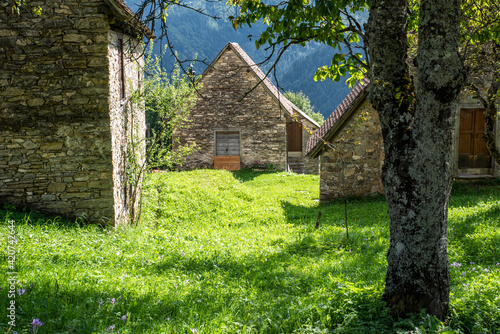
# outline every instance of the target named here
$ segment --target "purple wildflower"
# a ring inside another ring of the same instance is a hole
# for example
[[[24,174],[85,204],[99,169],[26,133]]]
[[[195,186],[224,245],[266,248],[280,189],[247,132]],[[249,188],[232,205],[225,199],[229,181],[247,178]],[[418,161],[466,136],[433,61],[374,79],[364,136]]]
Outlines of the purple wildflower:
[[[112,325],[107,328],[104,330],[107,332],[113,331],[115,327],[115,325]]]
[[[17,292],[19,296],[20,296],[26,293],[26,290],[24,289],[19,289],[21,288],[17,289]]]
[[[184,257],[185,255],[185,254],[182,250],[181,252],[181,256]]]
[[[471,265],[474,265],[476,263],[474,262],[470,262]]]
[[[467,273],[463,272],[462,271],[461,276],[465,276],[466,274]]]
[[[121,317],[122,321],[124,321],[126,323],[128,319],[128,314],[125,315]]]
[[[31,324],[33,328],[38,327],[40,327],[44,324],[37,318],[33,319],[33,320]]]
[[[461,263],[455,262],[454,262],[450,265],[456,267],[460,267],[461,265]]]
[[[98,301],[99,305],[99,309],[102,307],[100,306],[104,303],[102,301]]]
[[[115,300],[116,302],[115,298],[112,298],[111,300],[111,304],[115,304]]]

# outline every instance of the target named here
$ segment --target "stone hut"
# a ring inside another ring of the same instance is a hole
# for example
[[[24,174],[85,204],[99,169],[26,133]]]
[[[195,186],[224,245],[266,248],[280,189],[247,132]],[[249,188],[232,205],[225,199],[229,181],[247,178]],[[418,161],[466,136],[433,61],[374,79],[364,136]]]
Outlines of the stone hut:
[[[367,99],[369,84],[369,80],[365,79],[356,85],[344,100],[310,139],[307,145],[307,156],[314,158],[320,157],[320,202],[327,202],[334,198],[346,196],[362,196],[383,194],[383,188],[381,176],[384,154],[383,141],[380,122],[378,114]],[[462,94],[456,106],[456,112],[460,114],[459,120],[456,125],[454,145],[454,177],[459,178],[496,177],[500,176],[500,169],[490,156],[485,144],[481,139],[484,129],[484,110],[478,107],[478,101],[474,100],[470,95]],[[500,145],[500,131],[496,131],[496,143]],[[497,119],[497,130],[500,124]]]
[[[128,221],[129,191],[126,180],[126,161],[130,138],[144,136],[145,115],[127,101],[131,89],[141,81],[142,43],[144,37],[153,38],[153,33],[140,22],[122,0],[42,0],[22,5],[20,15],[13,14],[11,2],[0,2],[0,206],[7,203],[65,217],[83,217],[91,222],[116,223]],[[41,6],[42,16],[34,15],[32,5]]]
[[[305,157],[305,148],[310,135],[320,126],[287,99],[286,99],[237,43],[228,43],[204,72],[201,79],[201,86],[196,105],[191,111],[189,124],[174,133],[174,143],[178,140],[180,145],[194,142],[199,149],[187,157],[181,169],[208,168],[222,168],[233,170],[250,167],[256,162],[263,164],[273,164],[279,170],[291,170],[301,173],[318,174],[318,160]]]
[[[327,202],[336,197],[349,196],[363,196],[383,193],[383,188],[380,176],[383,162],[383,143],[380,123],[378,115],[366,98],[368,93],[369,81],[365,80],[357,84],[344,100],[333,112],[308,143],[307,150],[308,157],[320,157],[320,202]]]

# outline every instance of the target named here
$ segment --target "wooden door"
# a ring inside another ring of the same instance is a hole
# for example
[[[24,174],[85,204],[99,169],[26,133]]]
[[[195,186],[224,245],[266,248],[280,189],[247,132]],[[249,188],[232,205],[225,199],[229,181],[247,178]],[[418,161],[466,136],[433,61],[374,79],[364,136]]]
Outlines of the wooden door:
[[[216,134],[215,143],[216,147],[215,147],[214,168],[217,169],[224,169],[232,171],[239,170],[240,168],[240,135],[239,131],[217,131]]]
[[[458,168],[491,168],[491,157],[485,142],[482,139],[485,129],[485,120],[484,109],[462,109],[460,113],[459,153]]]
[[[296,122],[291,125],[287,126],[287,138],[288,144],[287,142],[288,151],[291,152],[302,152],[302,124],[298,122]]]

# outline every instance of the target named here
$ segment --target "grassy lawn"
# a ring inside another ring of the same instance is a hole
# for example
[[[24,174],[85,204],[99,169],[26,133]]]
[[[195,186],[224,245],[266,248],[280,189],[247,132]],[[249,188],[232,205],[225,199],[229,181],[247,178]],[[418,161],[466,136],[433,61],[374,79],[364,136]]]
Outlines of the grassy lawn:
[[[348,202],[349,240],[345,234],[343,201],[318,205],[318,177],[280,173],[235,172],[200,170],[190,172],[149,174],[146,180],[142,220],[138,227],[107,229],[47,217],[34,213],[15,212],[7,207],[0,211],[1,257],[0,306],[4,315],[12,298],[8,298],[8,221],[15,220],[18,255],[16,262],[19,281],[15,297],[17,333],[28,333],[35,317],[43,323],[38,333],[407,333],[500,333],[500,183],[496,182],[469,185],[455,184],[449,210],[449,247],[451,279],[451,313],[446,325],[425,314],[404,320],[390,318],[380,297],[383,293],[389,233],[387,207],[383,198],[353,199]],[[1,316],[0,331],[7,332],[9,318]],[[322,213],[320,229],[314,229],[319,209]]]

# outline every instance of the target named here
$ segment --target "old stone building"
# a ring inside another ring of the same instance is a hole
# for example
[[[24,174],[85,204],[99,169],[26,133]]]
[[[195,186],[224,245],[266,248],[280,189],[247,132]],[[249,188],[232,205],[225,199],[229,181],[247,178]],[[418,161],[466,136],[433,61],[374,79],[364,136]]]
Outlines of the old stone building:
[[[320,202],[327,202],[336,197],[351,196],[362,196],[383,194],[383,187],[381,177],[384,153],[380,121],[377,113],[367,99],[369,84],[369,80],[365,79],[356,85],[344,100],[334,111],[325,122],[309,140],[307,147],[307,156],[320,158]],[[454,145],[454,177],[459,178],[500,177],[500,167],[494,163],[484,143],[481,139],[484,132],[484,118],[483,109],[478,108],[478,101],[474,100],[470,95],[462,94],[456,106],[456,112],[460,115],[456,127]],[[496,131],[496,143],[500,145],[500,131]],[[497,119],[497,129],[500,125]]]
[[[126,161],[129,138],[144,135],[144,115],[127,101],[132,86],[136,86],[141,78],[142,37],[155,37],[135,16],[122,0],[46,0],[31,2],[22,6],[20,15],[13,14],[11,2],[0,1],[0,203],[8,203],[66,217],[84,217],[93,222],[126,222],[129,202],[126,178]],[[34,15],[31,5],[42,6],[42,16]]]
[[[320,202],[327,202],[333,198],[344,196],[362,196],[384,193],[380,176],[383,160],[383,143],[379,118],[377,114],[366,98],[370,81],[366,80],[357,84],[344,100],[333,112],[308,143],[307,150],[309,157],[320,157]]]
[[[233,170],[250,167],[256,162],[263,164],[273,164],[279,170],[292,169],[297,172],[318,173],[318,160],[305,157],[305,148],[311,133],[317,129],[319,125],[283,96],[259,68],[236,43],[228,43],[202,75],[201,86],[197,102],[190,115],[190,122],[174,133],[174,142],[178,139],[180,144],[195,143],[198,148],[196,152],[188,156],[182,168],[186,169],[201,168],[223,168]]]

